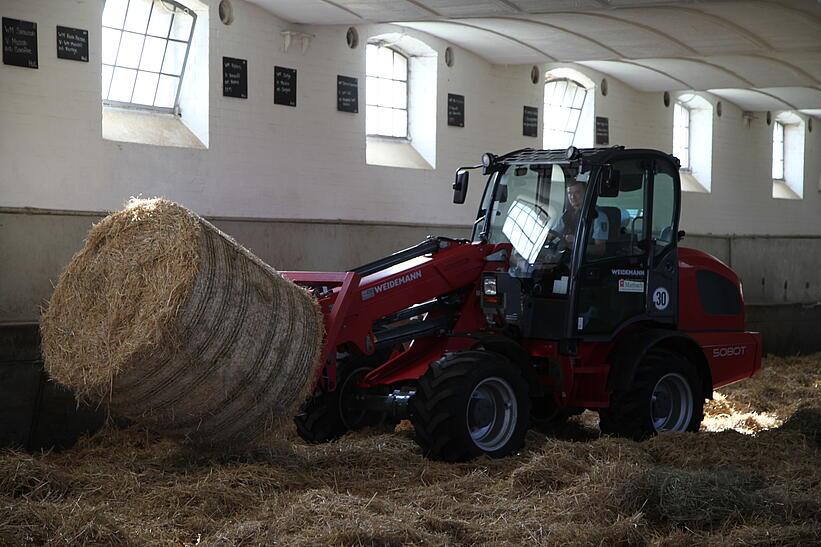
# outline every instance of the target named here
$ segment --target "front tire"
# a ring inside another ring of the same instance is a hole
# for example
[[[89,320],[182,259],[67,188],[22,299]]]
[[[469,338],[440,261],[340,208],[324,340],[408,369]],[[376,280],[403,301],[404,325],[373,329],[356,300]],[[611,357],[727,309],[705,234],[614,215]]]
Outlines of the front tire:
[[[337,369],[338,379],[337,388],[330,392],[319,391],[311,395],[302,406],[299,413],[293,418],[299,436],[308,443],[315,444],[330,442],[336,440],[347,432],[381,424],[386,418],[385,414],[361,409],[356,398],[356,384],[375,367],[351,362],[342,362]]]
[[[427,458],[451,462],[466,461],[485,454],[496,459],[506,456],[522,448],[528,425],[530,403],[527,384],[519,369],[504,356],[486,351],[464,351],[446,355],[431,365],[428,371],[420,378],[418,388],[410,402],[411,420],[415,429],[415,438]]]
[[[617,392],[612,395],[610,408],[600,411],[600,428],[602,433],[642,440],[659,433],[697,431],[703,419],[704,392],[701,380],[693,365],[679,354],[660,349],[651,349],[640,364],[630,389],[624,392]]]

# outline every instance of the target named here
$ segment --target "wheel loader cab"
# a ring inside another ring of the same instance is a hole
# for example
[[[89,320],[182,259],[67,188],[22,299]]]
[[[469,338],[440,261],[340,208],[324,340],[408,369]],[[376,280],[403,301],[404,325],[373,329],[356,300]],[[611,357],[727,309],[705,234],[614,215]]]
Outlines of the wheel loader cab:
[[[660,152],[617,148],[561,151],[520,151],[500,157],[484,169],[490,174],[473,232],[474,241],[511,244],[508,272],[485,272],[483,281],[482,307],[488,320],[497,327],[514,329],[520,337],[551,340],[574,339],[610,339],[625,326],[640,321],[674,325],[676,320],[677,283],[676,240],[670,235],[677,233],[680,189],[676,160]]]

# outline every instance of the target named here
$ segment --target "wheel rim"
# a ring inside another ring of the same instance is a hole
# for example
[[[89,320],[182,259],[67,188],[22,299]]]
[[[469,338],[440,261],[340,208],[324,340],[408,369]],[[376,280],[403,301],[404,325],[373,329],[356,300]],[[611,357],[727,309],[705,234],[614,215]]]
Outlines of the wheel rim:
[[[667,431],[674,431],[681,432],[686,430],[691,420],[693,412],[693,400],[692,391],[687,380],[680,373],[668,373],[658,380],[653,390],[651,398],[651,417],[654,429],[658,432]]]
[[[513,389],[507,381],[498,377],[491,377],[483,380],[475,387],[469,399],[466,415],[467,424],[471,438],[477,447],[486,452],[498,450],[508,442],[514,433],[517,421],[517,400]]]

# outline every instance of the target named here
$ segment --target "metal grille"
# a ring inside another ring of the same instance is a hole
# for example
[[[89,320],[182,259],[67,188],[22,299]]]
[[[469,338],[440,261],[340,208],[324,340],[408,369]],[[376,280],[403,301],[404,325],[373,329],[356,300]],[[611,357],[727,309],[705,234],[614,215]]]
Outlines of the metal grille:
[[[196,13],[175,0],[106,0],[102,22],[102,98],[104,104],[168,112],[179,112],[179,95],[196,21]]]

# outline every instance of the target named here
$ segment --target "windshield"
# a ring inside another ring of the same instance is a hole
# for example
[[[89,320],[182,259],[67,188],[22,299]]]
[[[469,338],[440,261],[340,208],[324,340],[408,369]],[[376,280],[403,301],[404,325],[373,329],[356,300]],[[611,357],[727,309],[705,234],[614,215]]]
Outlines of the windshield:
[[[513,246],[514,256],[512,262],[523,262],[523,266],[531,267],[538,264],[553,263],[560,260],[565,245],[561,237],[565,234],[574,233],[578,222],[576,211],[580,208],[585,186],[577,183],[587,183],[589,172],[578,176],[567,165],[554,164],[512,165],[500,176],[495,194],[491,196],[493,185],[492,178],[483,201],[482,212],[491,211],[487,237],[490,243],[509,243]]]

